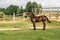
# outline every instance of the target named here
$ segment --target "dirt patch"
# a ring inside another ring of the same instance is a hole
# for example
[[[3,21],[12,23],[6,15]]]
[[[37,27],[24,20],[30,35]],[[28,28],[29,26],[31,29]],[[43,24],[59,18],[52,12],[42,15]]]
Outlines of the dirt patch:
[[[0,31],[9,30],[26,30],[28,28],[23,27],[25,28],[0,28]]]

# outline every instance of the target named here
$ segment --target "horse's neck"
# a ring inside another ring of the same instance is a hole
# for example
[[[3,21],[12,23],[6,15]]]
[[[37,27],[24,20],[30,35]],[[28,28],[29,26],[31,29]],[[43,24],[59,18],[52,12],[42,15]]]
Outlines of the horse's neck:
[[[36,16],[34,14],[30,16],[30,18],[34,18]]]
[[[30,15],[31,22],[33,20],[35,16],[33,15],[31,17]]]
[[[31,16],[29,17],[32,19],[35,17]]]
[[[32,15],[30,17],[31,20],[36,16],[32,13]]]
[[[32,17],[30,17],[30,18],[32,22],[34,18]]]

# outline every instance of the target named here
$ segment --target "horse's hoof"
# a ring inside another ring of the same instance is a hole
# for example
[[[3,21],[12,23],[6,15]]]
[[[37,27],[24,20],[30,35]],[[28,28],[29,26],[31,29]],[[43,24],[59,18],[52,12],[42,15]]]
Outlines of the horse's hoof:
[[[43,30],[45,30],[44,28]]]
[[[36,30],[35,28],[34,30]]]

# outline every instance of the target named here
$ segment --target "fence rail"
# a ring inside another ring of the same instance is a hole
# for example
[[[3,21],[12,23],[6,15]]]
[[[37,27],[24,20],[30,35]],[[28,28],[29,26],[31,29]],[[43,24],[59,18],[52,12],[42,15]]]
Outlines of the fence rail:
[[[54,19],[53,18],[58,20],[59,18],[60,20],[60,9],[58,8],[54,9],[50,8],[46,9],[42,9],[42,13],[40,13],[40,10],[41,10],[40,8],[38,13],[40,14],[37,15],[45,15],[49,17],[50,19]],[[36,15],[37,13],[37,8],[35,8],[32,10]],[[34,9],[35,9],[35,10],[34,11]]]
[[[46,15],[46,16],[50,18],[48,19],[54,19],[58,20],[59,19],[60,21],[60,9],[58,8],[53,11],[50,7],[50,9],[42,9],[42,13],[39,13],[39,15]],[[20,17],[16,17],[14,12],[13,15],[11,17],[7,16],[4,14],[3,13],[3,18],[0,18],[0,21],[12,21],[10,20],[15,21],[21,20],[20,19]],[[25,14],[27,13],[23,13],[22,19],[24,20]],[[35,9],[34,13],[35,12],[36,15],[37,11],[36,13],[37,9]],[[40,10],[41,10],[41,9],[40,8]],[[39,12],[40,12],[40,11],[39,10]],[[26,19],[27,19],[27,18],[26,17]]]

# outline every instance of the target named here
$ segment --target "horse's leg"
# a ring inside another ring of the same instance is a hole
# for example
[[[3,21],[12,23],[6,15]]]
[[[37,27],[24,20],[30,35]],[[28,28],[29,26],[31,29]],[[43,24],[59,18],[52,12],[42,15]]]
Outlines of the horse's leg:
[[[44,20],[43,23],[43,30],[45,30],[46,24]]]
[[[36,27],[34,21],[33,24],[34,30],[36,30]]]

